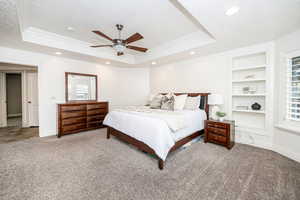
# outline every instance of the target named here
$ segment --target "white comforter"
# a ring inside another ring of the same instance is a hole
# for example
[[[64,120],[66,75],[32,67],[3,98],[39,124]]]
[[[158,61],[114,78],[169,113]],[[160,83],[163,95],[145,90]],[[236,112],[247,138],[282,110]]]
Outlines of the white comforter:
[[[175,143],[176,139],[175,134],[180,133],[180,137],[187,136],[192,133],[197,131],[203,129],[203,122],[206,118],[205,111],[201,110],[193,111],[172,111],[171,110],[172,114],[166,114],[171,111],[154,110],[144,107],[126,107],[128,108],[116,109],[112,111],[105,117],[104,124],[109,126],[126,134],[146,144],[153,149],[158,156],[162,159],[165,160],[169,151]],[[175,125],[176,121],[180,124]],[[177,130],[176,132],[173,130]]]
[[[184,114],[181,112],[176,112],[167,110],[155,109],[150,109],[149,107],[145,106],[128,106],[126,107],[113,110],[119,112],[124,112],[132,114],[134,114],[142,116],[155,118],[160,119],[166,123],[170,129],[174,132],[186,127],[186,122],[184,119]]]

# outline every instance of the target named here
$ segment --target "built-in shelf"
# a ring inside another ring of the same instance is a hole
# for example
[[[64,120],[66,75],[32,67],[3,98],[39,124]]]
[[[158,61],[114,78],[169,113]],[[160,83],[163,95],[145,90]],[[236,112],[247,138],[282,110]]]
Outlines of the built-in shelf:
[[[237,83],[248,82],[259,82],[266,81],[266,79],[245,79],[241,80],[232,80],[233,83]]]
[[[249,70],[262,69],[266,68],[266,65],[260,65],[256,66],[252,66],[246,67],[233,68],[232,71],[240,71]]]
[[[231,96],[244,97],[264,97],[267,95],[265,94],[234,94]]]
[[[251,113],[261,114],[265,114],[265,111],[259,110],[260,111],[252,110],[237,110],[233,109],[232,111],[234,112],[238,112]]]

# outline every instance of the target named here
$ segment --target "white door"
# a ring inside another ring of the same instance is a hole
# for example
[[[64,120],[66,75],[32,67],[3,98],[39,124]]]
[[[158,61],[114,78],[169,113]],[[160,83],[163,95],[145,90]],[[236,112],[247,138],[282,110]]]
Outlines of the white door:
[[[27,96],[28,114],[28,126],[39,126],[39,122],[38,109],[39,108],[38,101],[38,76],[37,72],[28,72],[27,75]]]
[[[7,113],[6,96],[6,74],[2,72],[0,72],[0,127],[6,127],[7,125]]]

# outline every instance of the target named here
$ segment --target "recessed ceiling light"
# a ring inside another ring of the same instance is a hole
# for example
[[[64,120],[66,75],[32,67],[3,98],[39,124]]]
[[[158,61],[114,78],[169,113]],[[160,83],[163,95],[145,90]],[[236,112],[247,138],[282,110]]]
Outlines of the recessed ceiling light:
[[[226,11],[226,15],[228,16],[231,16],[235,14],[239,11],[240,8],[238,6],[234,6],[230,8]]]
[[[196,52],[192,51],[191,50],[190,55],[194,55],[195,53]]]
[[[63,53],[59,52],[55,52],[56,55],[61,55]]]
[[[67,30],[70,31],[74,31],[74,28],[69,26],[68,28],[67,26]]]
[[[105,64],[110,65],[108,64],[112,64],[108,61],[106,61]]]
[[[150,64],[154,65],[158,64],[154,61]]]

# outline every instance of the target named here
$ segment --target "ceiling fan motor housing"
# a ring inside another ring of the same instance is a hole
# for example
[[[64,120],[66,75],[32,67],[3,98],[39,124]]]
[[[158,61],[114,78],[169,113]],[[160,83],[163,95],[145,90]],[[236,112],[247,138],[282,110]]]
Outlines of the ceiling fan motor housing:
[[[125,44],[125,40],[119,39],[114,39],[113,42],[113,48],[118,52],[122,52],[124,51],[126,47]]]
[[[120,24],[116,24],[117,29],[120,31],[122,30],[124,26]]]

